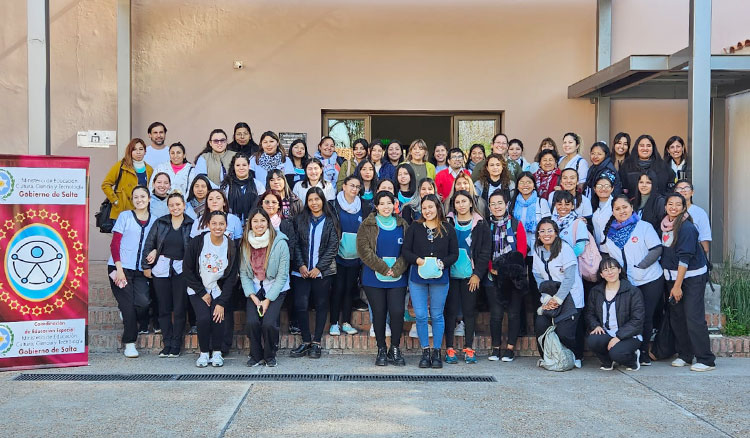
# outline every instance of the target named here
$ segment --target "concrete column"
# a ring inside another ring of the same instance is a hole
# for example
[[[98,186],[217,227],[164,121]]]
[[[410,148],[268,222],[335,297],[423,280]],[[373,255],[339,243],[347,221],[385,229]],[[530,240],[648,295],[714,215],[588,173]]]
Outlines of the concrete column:
[[[689,45],[690,53],[688,83],[688,147],[692,170],[692,181],[697,190],[692,201],[710,213],[711,175],[711,64],[711,0],[690,0],[690,8]]]
[[[611,39],[612,17],[611,0],[597,0],[597,72],[611,65],[611,49],[612,43]],[[611,103],[609,97],[598,97],[595,102],[596,106],[595,113],[595,135],[597,141],[605,141],[608,145],[611,140],[610,129],[610,113]]]
[[[117,136],[118,158],[122,157],[127,146],[131,138],[132,131],[131,106],[131,0],[117,0],[117,51],[116,55],[117,59]]]
[[[28,153],[34,155],[47,155],[51,154],[50,131],[50,83],[49,60],[49,0],[27,0],[27,23],[28,85]]]
[[[727,227],[725,222],[727,207],[725,197],[728,186],[728,173],[726,127],[726,98],[712,98],[711,108],[712,126],[711,153],[712,159],[710,172],[713,183],[710,189],[710,221],[712,229],[711,258],[712,262],[717,263],[723,262],[727,240]]]

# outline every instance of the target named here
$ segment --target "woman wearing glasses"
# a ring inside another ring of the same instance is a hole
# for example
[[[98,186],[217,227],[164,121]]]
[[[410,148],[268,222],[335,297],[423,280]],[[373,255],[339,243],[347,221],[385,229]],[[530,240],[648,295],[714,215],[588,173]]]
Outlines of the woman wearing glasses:
[[[196,175],[206,174],[211,183],[214,188],[218,187],[225,178],[231,167],[231,161],[236,153],[227,149],[227,135],[225,131],[221,129],[214,129],[211,133],[205,147],[196,157],[195,171]]]

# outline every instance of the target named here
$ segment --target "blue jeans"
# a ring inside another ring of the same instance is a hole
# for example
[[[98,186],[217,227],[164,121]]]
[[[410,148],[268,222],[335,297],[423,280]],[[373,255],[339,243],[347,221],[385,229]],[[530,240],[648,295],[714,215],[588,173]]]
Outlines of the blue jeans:
[[[440,348],[442,343],[445,327],[445,323],[443,313],[449,287],[449,283],[441,284],[422,284],[409,281],[409,288],[412,302],[416,317],[417,330],[421,348],[429,348],[428,318],[430,315],[432,319],[433,339],[435,344],[434,348]],[[428,310],[428,298],[429,300],[429,313]]]

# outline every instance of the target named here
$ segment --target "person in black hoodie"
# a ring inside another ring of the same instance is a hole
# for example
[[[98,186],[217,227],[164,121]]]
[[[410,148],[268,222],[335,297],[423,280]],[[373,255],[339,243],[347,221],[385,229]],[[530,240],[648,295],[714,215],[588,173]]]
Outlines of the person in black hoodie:
[[[339,245],[339,229],[335,213],[326,199],[322,189],[318,187],[312,187],[307,190],[304,208],[294,221],[297,236],[292,259],[292,287],[295,297],[295,309],[302,333],[303,343],[290,352],[290,357],[302,357],[306,355],[316,359],[321,357],[321,339],[328,315],[331,284],[336,271],[336,257]],[[311,334],[309,323],[308,305],[311,295],[314,301],[315,315],[315,333]]]
[[[209,362],[209,352],[213,346],[213,353],[210,360],[213,367],[221,367],[224,363],[221,347],[225,331],[225,308],[238,279],[239,266],[236,245],[224,235],[226,228],[226,213],[219,210],[210,213],[209,231],[195,237],[190,242],[184,257],[183,269],[188,287],[187,292],[197,318],[197,326],[200,355],[195,365],[199,367],[207,367]]]
[[[166,198],[170,214],[158,218],[151,229],[145,242],[141,264],[145,276],[152,279],[157,297],[159,325],[162,330],[163,347],[158,357],[179,357],[182,345],[186,316],[186,281],[183,272],[183,260],[189,241],[193,220],[185,214],[185,200],[180,193],[172,193]]]
[[[619,173],[612,162],[609,148],[606,143],[599,141],[591,145],[590,152],[591,166],[588,172],[584,190],[584,194],[592,200],[596,197],[594,190],[598,180],[604,177],[610,180],[613,186],[612,196],[616,196],[622,192],[622,183]]]
[[[584,314],[585,321],[590,332],[588,339],[589,348],[595,353],[601,362],[601,370],[613,370],[614,362],[626,366],[628,370],[638,370],[640,366],[640,350],[645,310],[641,291],[627,280],[625,273],[617,260],[606,256],[599,265],[599,274],[604,280],[593,287],[588,296]]]
[[[227,145],[227,149],[234,152],[241,152],[248,156],[253,156],[260,148],[258,144],[253,139],[251,130],[248,124],[244,122],[238,122],[234,128],[233,141]]]
[[[447,215],[448,222],[454,227],[458,240],[459,256],[457,261],[451,266],[449,289],[444,311],[446,324],[445,331],[445,339],[446,347],[445,362],[451,364],[457,363],[456,352],[454,348],[454,331],[459,310],[463,309],[463,319],[465,324],[464,357],[467,364],[477,363],[473,343],[476,319],[476,303],[480,283],[486,276],[488,270],[492,248],[492,239],[490,235],[490,229],[483,217],[476,211],[476,206],[473,198],[469,192],[461,190],[456,192],[451,200],[452,212]]]
[[[634,144],[630,154],[624,161],[619,170],[624,192],[630,197],[634,197],[638,189],[638,181],[641,174],[645,172],[652,171],[654,176],[653,192],[661,195],[665,194],[671,171],[656,150],[654,138],[649,135],[645,134],[638,137]]]
[[[651,224],[655,230],[659,229],[662,220],[665,214],[665,197],[654,189],[655,183],[658,179],[652,170],[640,174],[637,181],[637,190],[635,196],[632,198],[635,211],[641,219]]]
[[[686,201],[682,195],[674,193],[669,195],[666,200],[666,215],[660,225],[659,232],[664,249],[662,253],[661,264],[663,268],[669,294],[670,314],[670,322],[675,339],[675,346],[679,357],[672,362],[672,366],[679,367],[691,364],[694,356],[698,361],[690,367],[692,371],[709,371],[715,369],[715,356],[711,351],[707,325],[705,319],[705,306],[704,297],[707,278],[707,262],[705,253],[698,239],[699,234],[686,209]]]
[[[249,168],[249,157],[242,153],[237,153],[232,159],[229,170],[220,188],[225,192],[228,202],[229,212],[235,215],[244,223],[250,210],[257,204],[258,190],[254,176],[254,172]]]

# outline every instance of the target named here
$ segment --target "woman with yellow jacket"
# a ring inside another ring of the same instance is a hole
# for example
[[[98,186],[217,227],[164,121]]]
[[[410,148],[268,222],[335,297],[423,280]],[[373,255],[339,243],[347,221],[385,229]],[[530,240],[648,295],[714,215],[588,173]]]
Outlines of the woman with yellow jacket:
[[[110,218],[115,220],[121,212],[134,209],[131,196],[133,189],[137,186],[147,186],[154,169],[144,161],[146,146],[143,140],[139,138],[133,138],[126,148],[124,157],[109,170],[101,185],[102,190],[112,205]]]

